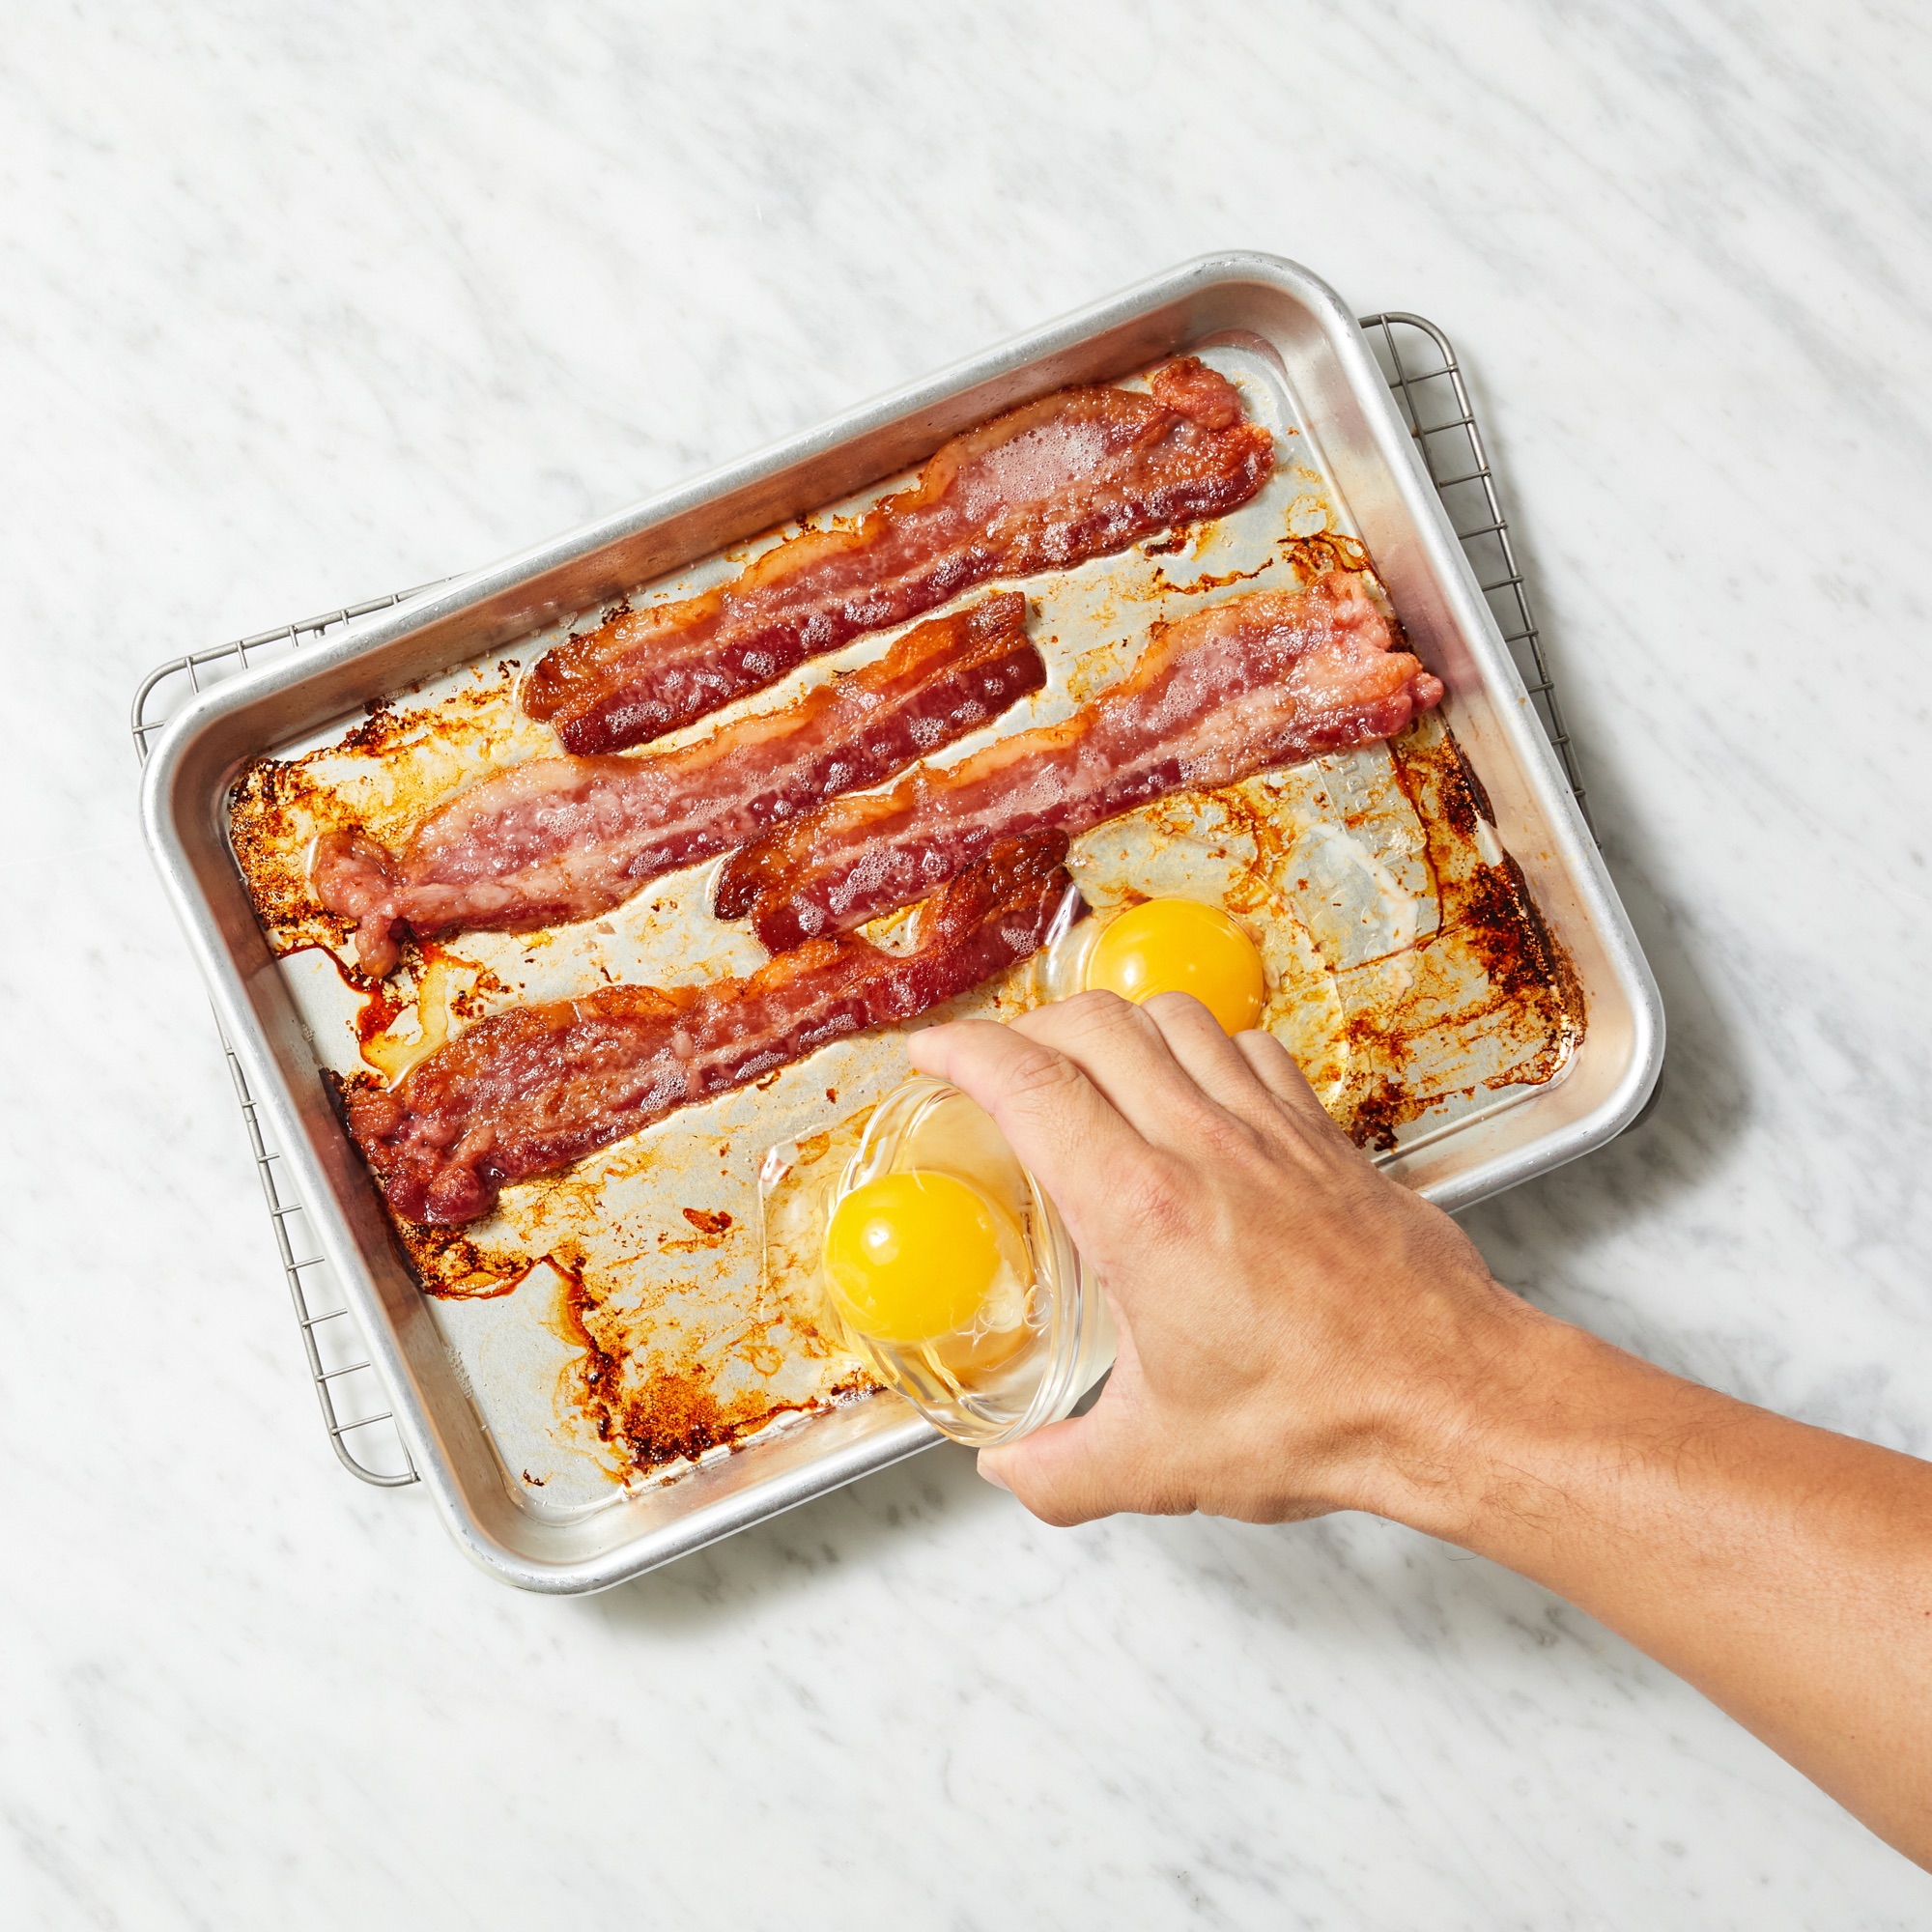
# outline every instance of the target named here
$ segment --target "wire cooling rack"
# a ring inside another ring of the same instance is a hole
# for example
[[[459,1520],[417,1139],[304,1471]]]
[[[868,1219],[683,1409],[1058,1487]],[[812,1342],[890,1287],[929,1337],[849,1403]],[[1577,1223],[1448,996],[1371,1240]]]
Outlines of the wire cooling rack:
[[[1519,566],[1492,471],[1458,361],[1444,333],[1420,316],[1390,311],[1362,319],[1361,326],[1412,433],[1587,823],[1591,813]],[[223,1046],[328,1439],[344,1467],[368,1484],[405,1488],[418,1479],[365,1344],[328,1262],[319,1252],[302,1205],[283,1183],[281,1156],[263,1124],[241,1065],[224,1038]],[[367,601],[198,651],[160,665],[142,681],[133,699],[129,724],[136,754],[144,760],[153,738],[187,700],[211,684],[288,654],[364,617],[406,602],[434,584]]]
[[[1459,363],[1447,337],[1435,325],[1414,314],[1389,312],[1361,319],[1361,326],[1422,452],[1428,469],[1515,661],[1587,827],[1595,834],[1593,817],[1502,509],[1494,476]]]

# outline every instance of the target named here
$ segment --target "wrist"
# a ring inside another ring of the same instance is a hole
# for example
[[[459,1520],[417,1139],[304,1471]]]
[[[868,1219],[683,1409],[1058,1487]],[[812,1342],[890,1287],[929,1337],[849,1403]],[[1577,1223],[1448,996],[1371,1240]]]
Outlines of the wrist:
[[[1577,1438],[1588,1436],[1607,1380],[1633,1358],[1486,1280],[1480,1296],[1434,1297],[1417,1321],[1433,1342],[1381,1423],[1358,1471],[1350,1505],[1465,1548],[1491,1549],[1497,1517],[1524,1511],[1528,1491],[1562,1485],[1561,1467]]]

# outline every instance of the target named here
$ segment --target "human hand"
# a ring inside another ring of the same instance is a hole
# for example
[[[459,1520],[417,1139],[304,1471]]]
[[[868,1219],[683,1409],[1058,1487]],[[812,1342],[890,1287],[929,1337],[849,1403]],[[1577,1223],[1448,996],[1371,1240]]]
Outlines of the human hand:
[[[1932,1465],[1771,1414],[1668,1375],[1506,1293],[1450,1218],[1379,1173],[1328,1120],[1283,1047],[1256,1031],[1229,1038],[1197,1002],[1172,993],[1134,1009],[1109,993],[1087,993],[1005,1025],[966,1020],[914,1036],[913,1064],[955,1083],[990,1111],[1059,1208],[1117,1317],[1121,1354],[1091,1411],[980,1457],[981,1470],[1049,1522],[1070,1524],[1121,1510],[1285,1520],[1345,1507],[1365,1508],[1462,1544],[1557,1590],[1701,1689],[1896,1846],[1932,1869]]]
[[[1196,1000],[1169,993],[1137,1008],[1107,992],[1088,992],[1004,1024],[966,1020],[918,1033],[910,1043],[914,1066],[955,1083],[989,1111],[1062,1213],[1086,1264],[1109,1298],[1120,1335],[1119,1360],[1093,1409],[980,1457],[980,1470],[1049,1522],[1069,1524],[1119,1511],[1210,1514],[1282,1521],[1355,1506],[1418,1520],[1455,1511],[1460,1440],[1480,1427],[1492,1378],[1510,1376],[1527,1329],[1554,1324],[1498,1287],[1471,1243],[1447,1216],[1378,1171],[1327,1117],[1285,1048],[1261,1031],[1229,1037]]]

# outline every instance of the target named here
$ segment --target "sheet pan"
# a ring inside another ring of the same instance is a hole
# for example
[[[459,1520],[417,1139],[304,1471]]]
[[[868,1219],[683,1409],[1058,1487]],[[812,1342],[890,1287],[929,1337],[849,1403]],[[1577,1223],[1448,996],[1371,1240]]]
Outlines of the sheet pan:
[[[526,1587],[567,1591],[604,1587],[926,1445],[931,1434],[892,1403],[874,1400],[815,1415],[602,1510],[546,1513],[514,1492],[467,1386],[467,1374],[390,1244],[367,1179],[323,1093],[301,1015],[242,889],[223,833],[228,788],[250,756],[322,733],[362,703],[533,633],[910,467],[952,432],[1066,382],[1117,377],[1179,348],[1217,348],[1272,364],[1423,656],[1450,686],[1447,718],[1488,789],[1497,827],[1577,972],[1588,1006],[1589,1031],[1563,1078],[1507,1107],[1455,1123],[1398,1155],[1397,1171],[1445,1206],[1459,1207],[1602,1144],[1642,1106],[1662,1053],[1662,1017],[1649,975],[1516,668],[1359,329],[1330,291],[1293,265],[1256,255],[1200,261],[630,511],[434,590],[283,663],[223,684],[178,716],[153,752],[143,794],[147,831],[240,1063],[285,1149],[317,1231],[364,1326],[414,1460],[463,1547],[494,1573]]]

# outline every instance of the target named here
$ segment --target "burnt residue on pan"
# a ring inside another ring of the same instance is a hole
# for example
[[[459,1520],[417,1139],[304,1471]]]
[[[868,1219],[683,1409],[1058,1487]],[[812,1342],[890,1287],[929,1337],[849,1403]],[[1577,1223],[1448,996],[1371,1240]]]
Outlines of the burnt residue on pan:
[[[230,843],[258,917],[279,953],[288,954],[307,945],[339,952],[349,935],[351,923],[321,908],[310,888],[304,856],[318,833],[333,829],[348,817],[332,793],[317,782],[304,762],[261,758],[248,765],[231,797]]]
[[[398,1250],[423,1293],[451,1306],[498,1300],[521,1290],[540,1295],[544,1324],[570,1351],[556,1378],[554,1406],[560,1433],[620,1486],[666,1479],[711,1453],[734,1448],[786,1418],[826,1410],[876,1391],[877,1384],[855,1355],[816,1321],[814,1303],[766,1276],[758,1216],[707,1208],[682,1208],[672,1230],[646,1213],[632,1225],[605,1211],[594,1239],[562,1236],[544,1244],[544,1227],[583,1228],[589,1216],[583,1203],[618,1191],[579,1172],[523,1189],[524,1218],[508,1234],[494,1223],[469,1230],[430,1228],[390,1216]],[[838,1132],[813,1136],[793,1154],[802,1175],[841,1163],[867,1118],[863,1112]],[[750,1261],[758,1288],[749,1298],[732,1291]],[[711,1143],[707,1151],[729,1156],[729,1143]],[[632,1162],[652,1158],[646,1151],[632,1150]],[[657,1150],[658,1160],[673,1164],[678,1156]]]
[[[1452,733],[1437,721],[1424,721],[1391,744],[1394,774],[1424,830],[1440,918],[1437,932],[1415,947],[1411,972],[1380,997],[1349,1011],[1352,1073],[1347,1101],[1334,1112],[1360,1146],[1380,1151],[1395,1147],[1397,1130],[1447,1099],[1473,1100],[1482,1088],[1539,1086],[1559,1074],[1582,1038],[1586,1015],[1578,979],[1538,912],[1520,867],[1492,838],[1488,803]],[[1465,1059],[1464,1069],[1484,1075],[1456,1086],[1457,1054],[1444,1041],[1481,1041],[1481,1059]]]
[[[781,1298],[764,1296],[728,1337],[683,1333],[660,1320],[662,1311],[648,1298],[639,1303],[634,1283],[567,1252],[545,1257],[562,1280],[551,1323],[574,1350],[558,1390],[558,1404],[596,1443],[619,1479],[658,1474],[696,1463],[713,1451],[735,1447],[788,1416],[825,1410],[878,1388],[862,1364],[802,1319],[799,1311]],[[789,1390],[772,1385],[788,1364],[803,1360],[827,1365],[833,1374]]]
[[[871,1392],[878,1385],[863,1368],[783,1299],[770,1299],[721,1334],[700,1324],[667,1322],[657,1296],[639,1295],[640,1253],[629,1267],[604,1258],[594,1264],[568,1242],[511,1267],[459,1231],[428,1228],[391,1218],[399,1247],[422,1291],[440,1300],[468,1302],[508,1296],[541,1269],[555,1278],[547,1321],[573,1352],[560,1377],[556,1405],[575,1435],[593,1443],[614,1481],[672,1472],[716,1449],[732,1447],[789,1415],[819,1411]],[[828,1374],[784,1378],[802,1363],[818,1364]],[[729,1230],[713,1229],[710,1243]]]
[[[490,1299],[513,1293],[537,1267],[555,1259],[548,1254],[524,1260],[511,1266],[484,1251],[459,1230],[426,1226],[391,1216],[391,1225],[412,1271],[424,1292],[444,1299]]]
[[[1335,569],[1362,571],[1370,568],[1367,549],[1355,539],[1336,531],[1323,530],[1305,536],[1286,535],[1277,541],[1272,554],[1252,568],[1204,574],[1183,582],[1172,582],[1161,569],[1154,574],[1159,588],[1174,594],[1191,596],[1278,575],[1284,567],[1305,582]],[[1143,554],[1152,554],[1151,547],[1143,546]]]

